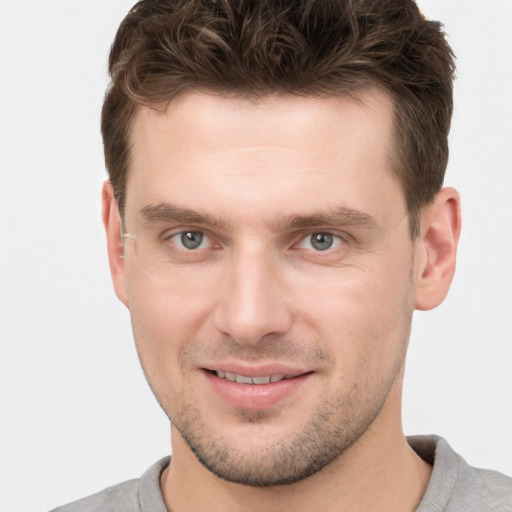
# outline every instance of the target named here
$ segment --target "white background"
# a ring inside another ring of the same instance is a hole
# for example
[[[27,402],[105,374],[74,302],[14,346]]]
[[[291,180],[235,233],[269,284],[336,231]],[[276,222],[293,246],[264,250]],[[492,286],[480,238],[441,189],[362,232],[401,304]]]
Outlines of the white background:
[[[0,0],[0,473],[0,512],[40,512],[129,478],[136,477],[170,449],[167,420],[156,404],[141,373],[133,345],[128,315],[111,289],[100,217],[100,186],[105,176],[99,127],[99,114],[106,82],[106,58],[116,27],[133,2],[125,0],[30,0]],[[458,58],[458,79],[447,184],[456,186],[462,194],[464,222],[458,269],[450,297],[438,310],[416,315],[406,375],[404,407],[406,433],[437,433],[445,436],[470,463],[512,473],[512,53],[512,0],[423,0],[419,3],[429,17],[442,20]]]

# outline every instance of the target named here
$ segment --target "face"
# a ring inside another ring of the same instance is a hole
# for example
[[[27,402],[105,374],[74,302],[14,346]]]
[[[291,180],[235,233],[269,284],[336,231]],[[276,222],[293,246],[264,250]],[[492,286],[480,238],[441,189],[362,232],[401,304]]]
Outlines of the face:
[[[134,117],[132,159],[127,186],[125,230],[133,236],[124,238],[124,271],[116,280],[117,291],[130,310],[138,353],[151,388],[171,420],[174,431],[206,467],[223,479],[251,485],[274,485],[298,481],[340,458],[355,441],[363,439],[377,418],[383,426],[396,422],[399,408],[395,400],[409,336],[414,294],[414,251],[402,189],[391,167],[392,106],[387,96],[377,90],[362,93],[357,101],[347,98],[266,97],[259,100],[243,100],[192,92],[181,95],[163,112],[142,107]]]

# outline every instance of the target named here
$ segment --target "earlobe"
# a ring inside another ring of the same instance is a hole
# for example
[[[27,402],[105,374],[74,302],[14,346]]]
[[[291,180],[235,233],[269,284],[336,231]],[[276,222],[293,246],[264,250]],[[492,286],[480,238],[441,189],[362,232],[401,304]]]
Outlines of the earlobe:
[[[418,243],[418,252],[416,262],[415,308],[419,310],[429,310],[438,306],[446,297],[455,273],[457,248],[461,227],[460,200],[458,192],[452,188],[443,188],[436,196],[434,203],[426,207],[421,216],[420,227],[421,234]]]
[[[112,279],[115,291],[118,298],[128,307],[125,267],[123,256],[123,247],[121,235],[122,224],[117,201],[114,195],[113,185],[109,181],[105,181],[102,190],[102,216],[106,232],[109,263]]]

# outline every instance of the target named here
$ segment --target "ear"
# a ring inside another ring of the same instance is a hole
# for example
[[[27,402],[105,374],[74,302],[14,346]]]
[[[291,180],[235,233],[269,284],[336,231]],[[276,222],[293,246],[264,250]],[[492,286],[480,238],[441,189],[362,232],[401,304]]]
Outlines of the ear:
[[[117,201],[114,195],[113,185],[109,181],[105,181],[102,190],[102,215],[107,237],[107,247],[110,269],[116,296],[128,307],[128,297],[127,293],[125,267],[123,256],[123,246],[121,234],[122,230],[121,221]]]
[[[438,306],[445,298],[449,289],[455,272],[457,248],[461,227],[460,201],[459,194],[452,188],[443,188],[436,196],[433,204],[426,207],[420,216],[420,238],[418,242],[415,273],[416,277],[415,300],[415,308],[419,310],[429,310]]]

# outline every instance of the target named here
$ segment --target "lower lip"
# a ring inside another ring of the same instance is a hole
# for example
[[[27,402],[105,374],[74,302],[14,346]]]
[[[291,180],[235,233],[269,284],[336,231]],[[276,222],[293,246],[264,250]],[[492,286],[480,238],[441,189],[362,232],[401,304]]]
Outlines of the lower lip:
[[[243,384],[220,378],[215,374],[208,371],[203,371],[215,393],[228,403],[235,407],[252,410],[265,409],[272,407],[295,394],[298,390],[312,375],[311,373],[304,374],[290,379],[284,379],[278,382],[266,384]]]

